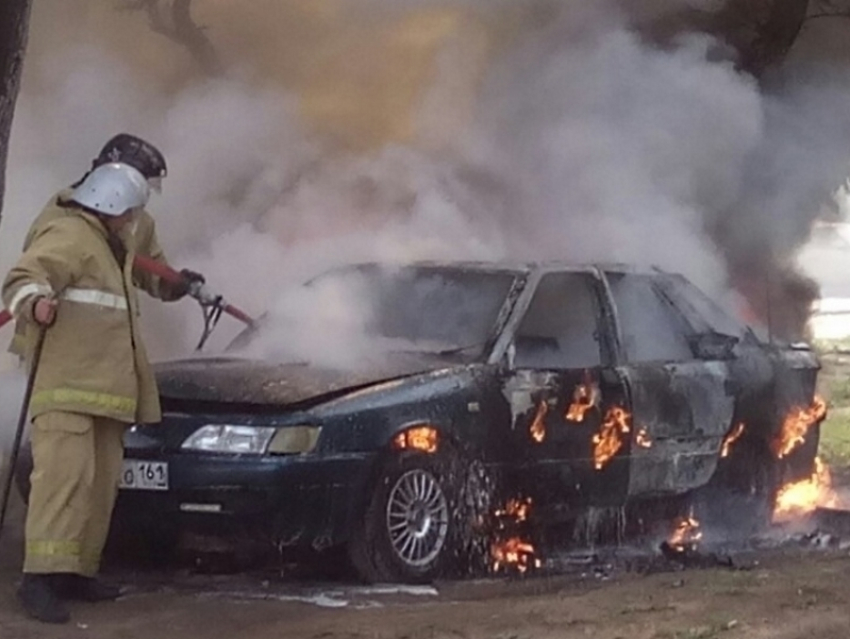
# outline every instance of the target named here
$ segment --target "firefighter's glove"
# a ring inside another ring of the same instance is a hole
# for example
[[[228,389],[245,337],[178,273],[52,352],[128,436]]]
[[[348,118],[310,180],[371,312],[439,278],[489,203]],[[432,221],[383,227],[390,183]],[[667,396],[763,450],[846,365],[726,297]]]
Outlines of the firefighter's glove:
[[[175,291],[179,299],[190,293],[194,289],[206,283],[205,276],[189,269],[182,269],[180,273],[182,277],[182,281],[177,287]]]
[[[205,278],[200,274],[189,269],[182,269],[180,272],[181,278],[179,282],[169,282],[166,294],[167,299],[174,300],[178,300],[184,297],[192,291],[192,289],[205,283]]]
[[[205,284],[206,282],[205,277],[199,273],[196,272],[189,269],[182,269],[180,272],[184,279],[189,283],[194,283]]]

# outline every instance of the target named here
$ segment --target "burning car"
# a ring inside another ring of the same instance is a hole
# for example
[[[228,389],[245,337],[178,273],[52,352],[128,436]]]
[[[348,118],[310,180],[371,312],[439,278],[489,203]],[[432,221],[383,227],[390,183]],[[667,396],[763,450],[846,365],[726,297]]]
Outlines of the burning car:
[[[574,525],[593,508],[635,511],[661,501],[703,502],[711,516],[768,520],[780,485],[812,475],[822,413],[814,396],[819,361],[808,347],[760,339],[752,329],[733,318],[679,274],[621,266],[556,264],[420,263],[396,267],[366,264],[331,271],[304,286],[336,282],[368,292],[370,312],[363,332],[382,340],[382,355],[342,369],[301,361],[273,363],[243,356],[265,328],[239,336],[224,356],[161,363],[156,370],[165,414],[162,425],[132,427],[126,438],[125,470],[114,520],[116,528],[134,535],[258,542],[279,550],[344,548],[361,576],[370,581],[420,581],[483,564],[533,566],[534,543],[513,534],[505,519],[540,528]]]

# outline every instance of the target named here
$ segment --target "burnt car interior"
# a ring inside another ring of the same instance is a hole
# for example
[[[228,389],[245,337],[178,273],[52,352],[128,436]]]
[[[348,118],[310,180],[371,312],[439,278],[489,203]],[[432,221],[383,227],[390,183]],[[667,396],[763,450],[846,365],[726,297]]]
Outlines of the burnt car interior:
[[[543,276],[527,310],[515,333],[514,346],[514,365],[519,368],[557,369],[595,367],[600,365],[600,332],[596,328],[597,320],[601,315],[594,288],[595,278],[586,273],[551,273]]]

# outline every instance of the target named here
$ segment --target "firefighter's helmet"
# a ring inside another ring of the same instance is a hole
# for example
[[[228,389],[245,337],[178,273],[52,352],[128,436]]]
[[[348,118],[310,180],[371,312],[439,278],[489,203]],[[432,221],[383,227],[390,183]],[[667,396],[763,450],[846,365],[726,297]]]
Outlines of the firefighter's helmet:
[[[118,216],[130,210],[143,207],[147,204],[150,194],[150,188],[143,174],[132,166],[121,163],[108,163],[94,168],[74,190],[70,199],[90,210],[109,216]]]
[[[120,133],[112,138],[105,144],[100,153],[93,163],[95,167],[105,164],[118,162],[130,165],[142,173],[146,179],[161,179],[167,176],[167,168],[164,156],[154,145],[136,136],[126,133]]]

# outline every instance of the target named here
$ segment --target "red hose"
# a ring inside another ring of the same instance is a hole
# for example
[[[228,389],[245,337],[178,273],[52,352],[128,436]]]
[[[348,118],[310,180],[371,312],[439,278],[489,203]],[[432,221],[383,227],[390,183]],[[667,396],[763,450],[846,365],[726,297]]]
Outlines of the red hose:
[[[157,276],[166,281],[173,283],[180,283],[184,281],[184,276],[170,267],[151,258],[144,256],[136,255],[134,259],[134,267]],[[251,317],[240,309],[230,304],[224,304],[222,310],[236,319],[250,326],[254,326],[255,322]]]
[[[134,267],[159,277],[162,279],[171,283],[181,283],[184,279],[183,275],[166,265],[145,256],[137,255],[134,259]],[[254,326],[255,322],[250,316],[238,308],[230,304],[225,304],[221,309],[226,313],[249,326]],[[7,309],[0,312],[0,328],[9,322],[12,318],[11,314]]]

